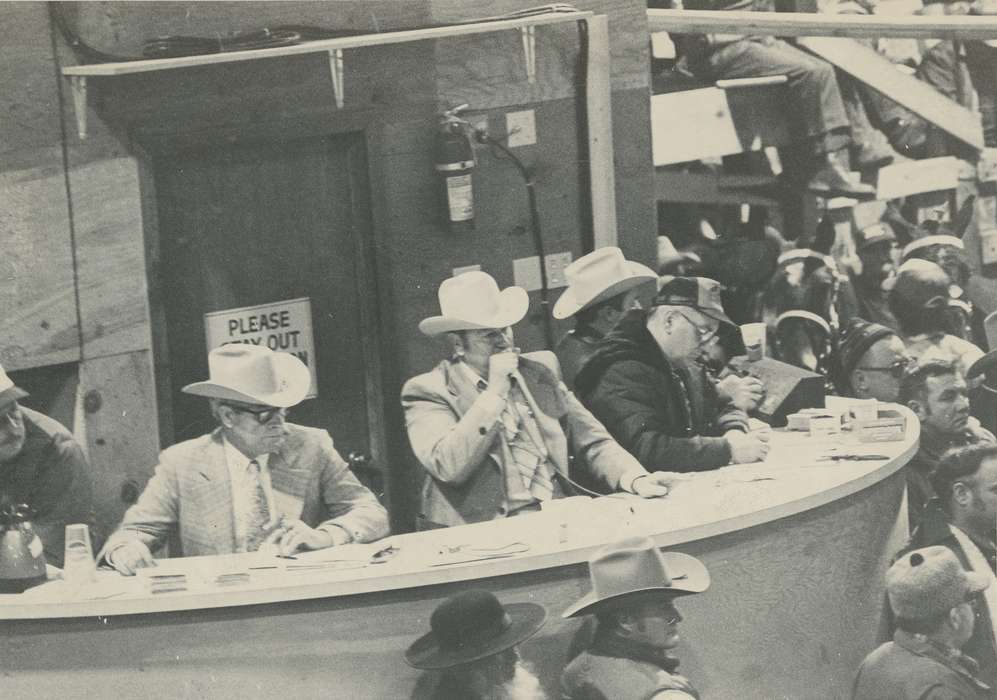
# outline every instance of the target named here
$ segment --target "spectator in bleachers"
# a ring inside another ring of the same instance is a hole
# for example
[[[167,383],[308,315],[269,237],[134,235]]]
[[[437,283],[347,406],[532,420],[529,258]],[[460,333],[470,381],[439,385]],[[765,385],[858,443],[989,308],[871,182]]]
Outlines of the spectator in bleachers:
[[[732,463],[745,463],[763,460],[769,447],[762,438],[748,433],[747,415],[726,396],[721,396],[704,368],[709,347],[717,341],[720,324],[733,325],[721,307],[719,283],[705,278],[676,277],[665,278],[650,310],[631,310],[603,340],[576,378],[577,394],[617,440],[649,470],[665,464],[672,471],[694,471],[711,469]]]
[[[420,678],[412,695],[413,700],[543,700],[546,696],[536,676],[522,660],[516,647],[538,632],[546,621],[546,609],[540,604],[526,602],[503,605],[492,593],[482,590],[469,590],[455,595],[440,604],[430,616],[430,631],[412,643],[405,654],[406,661],[415,668],[431,671]]]
[[[817,163],[816,170],[807,185],[808,189],[823,197],[846,196],[869,199],[875,196],[875,189],[870,185],[853,182],[849,175],[848,152],[854,135],[837,82],[834,69],[831,65],[776,38],[727,34],[677,36],[676,43],[682,60],[695,76],[708,80],[782,76],[787,76],[790,100],[788,111],[795,117],[789,121],[796,140],[806,144]],[[771,3],[766,0],[685,0],[685,9],[710,10],[740,10],[769,9]],[[858,162],[859,167],[878,167],[891,160],[858,144],[866,162]],[[678,0],[651,0],[648,7],[681,8],[684,4]]]
[[[896,274],[897,239],[892,227],[887,222],[879,221],[854,233],[855,250],[861,269],[858,274],[849,274],[849,283],[843,291],[843,306],[849,307],[842,314],[849,318],[858,317],[867,321],[883,325],[895,331],[899,331],[899,325],[888,305],[889,291],[895,282]]]
[[[890,606],[897,619],[897,629],[892,641],[885,643],[868,655],[858,670],[853,687],[852,700],[982,700],[993,696],[990,687],[978,677],[976,661],[963,654],[962,649],[972,635],[975,621],[973,603],[990,584],[987,578],[975,572],[967,572],[952,552],[944,547],[928,547],[904,555],[891,566],[886,575],[886,588]]]
[[[960,373],[965,376],[969,369],[983,354],[980,348],[955,334],[965,316],[966,304],[952,296],[952,284],[946,272],[934,262],[916,258],[904,262],[898,270],[897,280],[889,295],[889,306],[897,320],[909,354],[920,363],[937,359],[954,362]]]
[[[568,285],[553,307],[552,314],[557,319],[575,318],[575,327],[561,338],[554,350],[560,362],[563,380],[569,387],[573,387],[575,375],[594,350],[597,344],[616,324],[628,309],[641,308],[636,289],[640,286],[657,280],[657,274],[650,268],[642,264],[626,260],[618,247],[604,247],[583,256],[566,267],[564,272]]]
[[[981,427],[978,421],[970,415],[967,384],[959,372],[950,362],[935,360],[917,365],[905,374],[901,382],[898,401],[912,410],[920,421],[921,431],[918,453],[907,465],[908,509],[911,531],[919,524],[925,504],[936,495],[930,481],[930,476],[947,450],[954,447],[996,442],[993,434]]]
[[[965,569],[976,572],[992,580],[997,559],[997,546],[995,542],[995,524],[997,512],[997,446],[989,442],[951,450],[942,457],[930,480],[939,497],[930,503],[919,526],[900,556],[919,548],[940,545],[951,550]],[[997,587],[976,602],[976,623],[973,634],[963,650],[979,662],[981,678],[997,689],[997,645],[993,615],[997,613]]]
[[[676,628],[683,618],[673,604],[676,597],[704,592],[710,586],[710,576],[705,566],[692,556],[671,552],[661,553],[654,541],[646,537],[634,537],[606,547],[595,553],[588,563],[593,590],[564,612],[563,618],[594,614],[597,624],[591,643],[569,663],[562,676],[562,697],[573,700],[696,700],[699,696],[688,679],[675,672],[679,663],[672,653],[680,639]]]
[[[901,379],[911,362],[901,338],[892,330],[882,325],[855,318],[851,320],[842,332],[838,352],[840,365],[836,385],[840,395],[855,398],[894,402],[898,400]]]

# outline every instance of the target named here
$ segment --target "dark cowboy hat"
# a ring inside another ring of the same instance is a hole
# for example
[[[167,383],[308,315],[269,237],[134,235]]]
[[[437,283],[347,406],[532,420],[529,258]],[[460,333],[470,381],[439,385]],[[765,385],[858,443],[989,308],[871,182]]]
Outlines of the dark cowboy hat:
[[[446,600],[435,609],[430,618],[431,631],[414,642],[405,653],[406,662],[414,668],[432,670],[444,669],[492,656],[519,644],[535,634],[545,624],[547,612],[542,605],[531,603],[514,603],[503,606],[492,593],[482,590],[468,590]]]

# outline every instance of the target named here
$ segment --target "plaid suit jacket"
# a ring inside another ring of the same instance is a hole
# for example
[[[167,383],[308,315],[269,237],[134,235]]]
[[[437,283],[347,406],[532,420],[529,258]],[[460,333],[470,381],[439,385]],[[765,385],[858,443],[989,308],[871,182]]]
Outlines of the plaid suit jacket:
[[[236,547],[231,487],[221,431],[217,429],[212,433],[171,446],[162,452],[154,474],[137,502],[128,509],[119,528],[107,541],[101,556],[130,539],[139,539],[154,551],[173,531],[179,531],[183,557],[235,553]],[[268,464],[274,489],[298,497],[302,502],[302,512],[284,514],[317,528],[334,524],[346,529],[356,542],[369,542],[385,536],[389,530],[387,513],[371,492],[358,481],[334,447],[331,437],[323,430],[287,423],[290,433],[280,451],[270,455]]]

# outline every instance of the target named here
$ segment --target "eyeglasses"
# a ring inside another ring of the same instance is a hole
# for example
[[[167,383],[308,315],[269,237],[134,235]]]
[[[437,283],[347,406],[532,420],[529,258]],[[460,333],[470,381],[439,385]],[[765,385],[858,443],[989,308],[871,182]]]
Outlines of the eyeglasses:
[[[226,403],[224,405],[235,411],[252,415],[261,426],[270,423],[275,417],[279,416],[282,420],[287,417],[287,408],[272,407],[268,407],[260,409],[254,409]]]
[[[898,359],[898,360],[886,367],[858,366],[856,369],[867,371],[882,372],[888,372],[893,378],[898,380],[902,379],[907,370],[914,361],[910,358]]]
[[[719,329],[719,324],[711,327],[704,327],[697,323],[683,312],[676,312],[691,325],[693,326],[696,331],[700,345],[704,345],[717,336]]]

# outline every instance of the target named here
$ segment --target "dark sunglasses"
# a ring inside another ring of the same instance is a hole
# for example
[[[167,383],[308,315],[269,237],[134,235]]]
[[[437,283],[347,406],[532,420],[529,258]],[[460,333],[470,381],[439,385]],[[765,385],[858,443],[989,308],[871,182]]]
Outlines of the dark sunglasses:
[[[270,423],[278,414],[282,420],[287,417],[287,408],[270,407],[259,409],[249,408],[227,403],[222,405],[224,405],[238,412],[249,414],[254,416],[257,422],[262,425]]]
[[[902,359],[897,361],[886,367],[859,366],[855,368],[866,371],[887,372],[894,378],[898,380],[902,379],[905,373],[912,363],[912,359]]]

